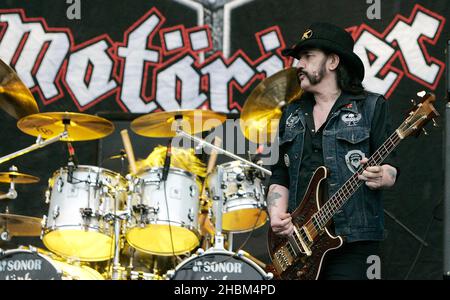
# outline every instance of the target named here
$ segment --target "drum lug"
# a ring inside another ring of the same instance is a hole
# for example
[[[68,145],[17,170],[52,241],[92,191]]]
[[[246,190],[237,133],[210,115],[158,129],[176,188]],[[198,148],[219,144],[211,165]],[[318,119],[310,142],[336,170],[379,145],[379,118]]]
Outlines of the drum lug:
[[[82,217],[85,218],[94,216],[93,214],[93,210],[90,208],[80,208],[80,212]]]
[[[50,203],[50,199],[51,193],[50,189],[47,189],[45,193],[45,204],[49,204]]]
[[[47,221],[47,216],[45,215],[43,215],[41,222],[41,227],[44,228],[46,227]]]
[[[195,215],[194,214],[194,209],[192,208],[190,208],[188,214],[188,218],[191,222],[191,225],[194,220]]]
[[[58,217],[60,213],[60,207],[57,205],[56,204],[53,210],[53,215],[52,217],[55,221],[57,217]]]
[[[61,193],[63,189],[64,183],[61,177],[59,177],[57,181],[57,191]]]

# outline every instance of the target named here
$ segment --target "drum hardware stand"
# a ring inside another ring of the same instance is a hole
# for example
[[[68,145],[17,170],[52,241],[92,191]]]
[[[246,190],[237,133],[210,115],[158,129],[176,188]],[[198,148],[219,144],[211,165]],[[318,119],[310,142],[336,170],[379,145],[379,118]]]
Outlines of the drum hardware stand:
[[[216,215],[215,230],[214,242],[214,246],[205,251],[214,250],[225,250],[224,245],[224,237],[222,233],[222,221],[223,211],[222,213],[223,205],[223,190],[225,189],[223,181],[223,166],[217,166],[218,175],[217,178],[219,188],[218,191],[213,190],[213,204],[215,208]]]
[[[2,157],[0,157],[0,164],[22,155],[26,154],[32,151],[39,149],[56,142],[68,138],[68,133],[69,132],[65,131],[64,132],[52,138],[45,140],[43,140],[41,136],[38,136],[36,141],[35,144],[23,149]]]
[[[121,225],[121,221],[124,220],[128,219],[129,215],[130,215],[128,211],[121,211],[114,214],[110,214],[111,218],[115,219],[114,220],[114,254],[112,272],[111,279],[114,280],[120,280],[121,270],[123,270],[120,263],[120,243]]]
[[[17,191],[15,189],[15,183],[11,179],[9,191],[6,194],[0,195],[0,200],[7,199],[16,199],[18,194],[17,195]],[[18,170],[18,168],[14,165],[9,168],[9,171],[13,172],[17,172]]]

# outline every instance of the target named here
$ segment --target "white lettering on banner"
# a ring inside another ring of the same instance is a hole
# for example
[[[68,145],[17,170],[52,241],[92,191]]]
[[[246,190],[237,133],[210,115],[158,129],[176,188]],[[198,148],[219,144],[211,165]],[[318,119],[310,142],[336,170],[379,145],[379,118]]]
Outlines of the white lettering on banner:
[[[118,56],[124,58],[123,78],[120,99],[130,112],[146,113],[155,110],[158,106],[153,102],[147,103],[146,99],[143,98],[142,91],[148,75],[146,66],[158,63],[160,59],[160,52],[148,48],[150,36],[156,33],[157,29],[162,25],[162,16],[160,16],[152,9],[143,19],[142,23],[135,28],[132,27],[129,33],[126,33],[125,37],[127,41],[126,47],[118,47]]]
[[[46,32],[41,23],[35,22],[23,23],[19,14],[0,14],[0,22],[4,22],[8,25],[0,43],[0,58],[7,64],[11,64],[14,56],[20,53],[15,64],[15,69],[26,86],[31,89],[35,86],[32,71],[37,66],[36,78],[40,89],[47,100],[59,95],[56,85],[56,79],[61,68],[70,46],[68,35],[64,32]],[[26,38],[25,43],[21,46],[24,38]],[[25,36],[28,32],[28,37]]]
[[[112,59],[108,55],[106,51],[109,47],[107,43],[103,40],[100,41],[81,50],[73,53],[70,57],[65,79],[68,85],[73,94],[74,98],[78,101],[81,106],[85,106],[89,104],[99,97],[109,92],[117,87],[117,83],[109,78],[109,74],[112,74],[114,63]],[[88,82],[86,82],[86,78],[88,78]],[[91,64],[91,69],[88,65]]]
[[[242,87],[248,84],[254,75],[255,73],[250,64],[240,57],[239,57],[227,66],[221,58],[218,58],[213,60],[201,69],[202,73],[209,76],[210,92],[211,109],[215,111],[225,112],[229,112],[228,105],[229,103],[223,101],[223,99],[232,99],[232,95],[230,93],[230,87],[234,82],[238,84]]]
[[[283,69],[283,62],[281,58],[276,55],[273,55],[261,62],[256,68],[258,72],[267,74],[266,75],[266,77],[270,77],[271,76],[280,70]]]
[[[181,60],[177,60],[173,65],[157,73],[157,90],[156,99],[159,105],[166,111],[170,111],[182,109],[186,109],[199,107],[208,97],[203,93],[200,93],[200,75],[193,65],[195,61],[195,58],[191,56],[184,56]],[[179,82],[179,86],[177,86],[177,81]]]
[[[440,26],[440,21],[427,14],[420,12],[418,12],[411,25],[401,21],[398,22],[386,38],[386,41],[391,43],[395,41],[397,42],[405,61],[409,73],[431,85],[432,85],[439,72],[442,67],[435,63],[428,64],[423,53],[421,39],[422,36],[432,39],[436,36]]]
[[[384,78],[377,77],[381,70],[386,67],[387,63],[393,56],[395,52],[395,49],[373,34],[365,30],[361,35],[355,44],[354,51],[361,59],[365,67],[365,77],[363,83],[370,91],[385,95],[394,84],[399,77],[399,74],[393,71],[390,71],[385,74]],[[370,62],[367,52],[368,51],[376,57],[374,61]]]
[[[75,45],[71,30],[64,28],[49,28],[44,18],[27,18],[23,9],[0,9],[0,59],[14,68],[27,87],[41,96],[42,103],[46,105],[64,96],[62,82],[80,111],[86,110],[108,96],[115,94],[116,99],[122,110],[137,113],[148,113],[156,110],[193,109],[204,107],[219,112],[237,112],[242,108],[233,98],[238,94],[248,94],[256,81],[272,75],[291,62],[281,57],[280,50],[285,47],[279,26],[272,26],[254,34],[260,50],[260,56],[250,59],[242,50],[238,50],[228,59],[219,52],[214,53],[203,62],[200,57],[206,51],[211,51],[211,32],[206,26],[186,28],[182,25],[161,28],[167,19],[153,7],[125,31],[122,41],[113,41],[104,33],[90,40]],[[366,69],[364,84],[371,90],[389,97],[404,75],[432,90],[436,88],[444,69],[444,63],[429,55],[427,46],[436,44],[440,37],[445,18],[417,4],[409,17],[397,15],[386,28],[385,32],[379,33],[365,24],[351,28],[356,41],[355,52],[361,57]],[[392,64],[396,60],[400,61],[402,70],[395,68]],[[161,39],[154,42],[155,35]]]

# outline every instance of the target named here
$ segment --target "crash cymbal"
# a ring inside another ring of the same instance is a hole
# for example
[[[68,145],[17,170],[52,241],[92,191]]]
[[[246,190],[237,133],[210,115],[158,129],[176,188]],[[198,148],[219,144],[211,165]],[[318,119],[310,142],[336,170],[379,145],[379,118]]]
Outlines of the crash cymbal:
[[[38,106],[33,96],[27,87],[22,82],[12,68],[0,60],[0,107],[13,117],[19,119],[28,115],[38,113],[39,111]]]
[[[114,126],[112,122],[100,117],[86,114],[69,112],[47,112],[45,113],[34,114],[23,118],[19,120],[17,125],[19,129],[28,134],[34,136],[41,136],[46,139],[51,138],[59,134],[63,133],[66,125],[69,137],[63,140],[71,142],[74,141],[82,141],[99,139],[111,134],[114,130]]]
[[[176,120],[180,120],[181,128],[190,134],[200,133],[198,132],[208,131],[222,124],[226,119],[225,115],[206,110],[178,110],[180,111],[150,113],[134,120],[131,124],[131,129],[136,133],[143,136],[152,137],[174,137],[176,134]]]
[[[11,236],[40,236],[41,232],[41,225],[42,219],[33,217],[17,215],[10,214],[6,214],[2,213],[0,216],[0,231],[6,231]]]
[[[14,172],[0,172],[0,183],[8,183],[13,182],[17,184],[23,184],[34,183],[39,182],[40,179],[37,177],[13,171]]]
[[[251,93],[247,99],[242,109],[240,123],[244,136],[249,140],[255,143],[263,143],[267,141],[272,141],[275,134],[278,128],[278,124],[282,113],[282,109],[285,105],[294,100],[299,98],[302,93],[298,80],[295,68],[289,68],[276,73],[262,81]]]

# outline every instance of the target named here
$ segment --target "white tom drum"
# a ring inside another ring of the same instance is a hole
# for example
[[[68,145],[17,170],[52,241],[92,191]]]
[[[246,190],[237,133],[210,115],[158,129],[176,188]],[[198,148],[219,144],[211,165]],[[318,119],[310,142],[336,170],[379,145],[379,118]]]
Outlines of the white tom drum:
[[[266,223],[268,216],[266,210],[264,187],[261,179],[257,174],[254,168],[250,167],[239,161],[233,161],[219,165],[223,168],[224,198],[222,224],[222,230],[230,232],[246,232],[261,227]],[[217,170],[207,177],[207,187],[211,196],[211,191],[221,190],[217,178]]]
[[[112,214],[117,210],[121,210],[126,202],[127,190],[127,181],[117,173],[98,167],[80,165],[71,172],[66,168],[62,168],[54,173],[49,182],[49,188],[46,194],[49,204],[48,216],[44,217],[45,221],[42,239],[46,247],[58,255],[70,258],[74,258],[85,261],[100,261],[112,258],[114,251],[113,239],[114,229]]]
[[[198,215],[199,211],[199,187],[195,175],[178,168],[170,168],[166,181],[162,183],[162,168],[152,168],[145,171],[140,177],[140,182],[137,186],[137,192],[128,205],[133,214],[128,224],[126,238],[131,246],[141,251],[152,254],[166,256],[177,255],[189,252],[199,245]]]

